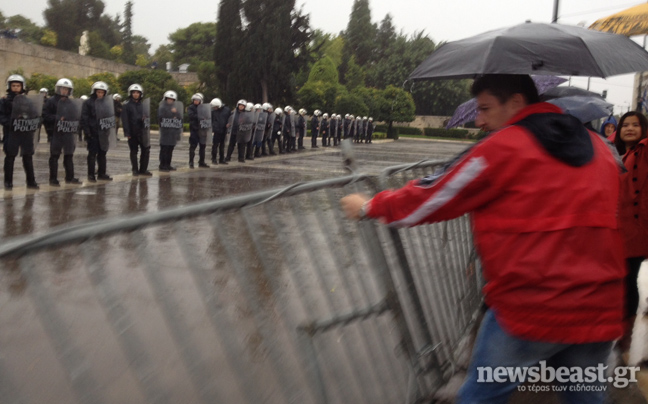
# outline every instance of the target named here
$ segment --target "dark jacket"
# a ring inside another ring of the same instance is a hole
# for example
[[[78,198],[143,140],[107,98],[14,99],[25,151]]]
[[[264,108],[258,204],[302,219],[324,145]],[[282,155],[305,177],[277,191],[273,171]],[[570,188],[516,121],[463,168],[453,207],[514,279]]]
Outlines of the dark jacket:
[[[212,110],[212,128],[214,133],[220,135],[226,134],[227,130],[227,125],[230,114],[230,108],[226,106],[222,106],[220,109]]]
[[[92,94],[83,104],[82,108],[81,121],[81,126],[87,137],[88,136],[94,138],[98,136],[99,127],[99,123],[96,115],[96,111],[95,102],[97,98],[96,94]]]
[[[117,117],[121,117],[122,108],[123,108],[122,102],[114,99],[113,98],[115,115]]]
[[[313,116],[311,120],[311,132],[315,134],[317,134],[319,131],[319,120],[317,116]]]
[[[45,103],[43,107],[43,121],[46,127],[51,130],[55,129],[57,115],[58,103],[61,98],[60,94],[56,94],[48,99]]]
[[[123,105],[123,107],[121,119],[124,133],[127,138],[141,136],[143,132],[144,126],[143,106],[142,105],[141,99],[135,100],[129,97],[129,101]]]
[[[284,114],[284,117],[283,134],[287,136],[292,136],[292,131],[293,131],[291,118],[289,114]]]
[[[0,99],[0,123],[3,127],[4,134],[9,133],[11,120],[11,116],[13,108],[13,101],[16,95],[15,93],[9,92],[6,96]]]
[[[284,115],[280,115],[282,116],[276,116],[275,119],[273,126],[272,133],[273,136],[277,136],[279,131],[282,131],[283,129]]]
[[[198,106],[196,105],[192,102],[187,109],[187,112],[189,120],[189,126],[190,132],[198,132],[200,128],[200,124],[197,111]]]

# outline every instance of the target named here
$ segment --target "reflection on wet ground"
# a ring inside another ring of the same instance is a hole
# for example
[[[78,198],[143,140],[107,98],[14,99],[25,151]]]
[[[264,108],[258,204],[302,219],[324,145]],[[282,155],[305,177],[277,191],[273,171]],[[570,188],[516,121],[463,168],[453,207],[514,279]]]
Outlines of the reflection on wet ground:
[[[231,162],[228,166],[217,165],[207,169],[189,169],[187,164],[188,146],[184,142],[177,147],[173,157],[178,170],[169,174],[153,171],[154,176],[149,178],[131,177],[127,143],[121,140],[115,149],[108,152],[108,171],[114,178],[113,182],[85,183],[81,186],[63,186],[59,188],[47,186],[47,144],[41,143],[35,157],[37,181],[41,184],[41,191],[26,190],[22,173],[17,167],[14,174],[14,189],[10,191],[0,190],[0,215],[4,220],[0,220],[0,238],[43,232],[52,227],[103,217],[112,217],[154,211],[181,205],[292,184],[299,181],[309,181],[345,175],[339,148],[308,149],[297,153],[259,158],[245,163]],[[398,141],[378,141],[370,145],[358,145],[355,149],[361,171],[375,173],[388,166],[430,158],[449,158],[469,145],[461,142],[439,142],[402,139]],[[78,147],[75,156],[75,175],[84,181],[86,170],[85,159],[87,154],[83,148]],[[156,167],[156,161],[151,161],[152,168]]]

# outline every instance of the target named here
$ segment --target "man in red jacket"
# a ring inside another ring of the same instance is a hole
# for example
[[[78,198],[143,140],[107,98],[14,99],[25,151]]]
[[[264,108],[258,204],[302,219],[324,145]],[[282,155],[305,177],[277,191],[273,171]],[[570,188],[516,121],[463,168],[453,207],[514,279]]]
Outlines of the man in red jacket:
[[[489,309],[485,316],[474,348],[472,362],[458,403],[503,403],[522,381],[511,377],[490,380],[487,373],[499,367],[526,369],[536,366],[579,368],[583,371],[604,365],[614,340],[622,335],[623,284],[624,274],[623,250],[617,228],[617,205],[619,190],[619,167],[608,147],[598,135],[588,132],[578,120],[550,104],[540,103],[533,80],[527,75],[486,75],[475,80],[472,91],[478,102],[477,125],[492,134],[456,159],[442,174],[412,181],[401,189],[380,192],[371,199],[361,194],[349,195],[340,201],[349,218],[379,218],[392,226],[405,227],[452,219],[471,211],[475,244],[480,254],[486,282],[483,291]],[[557,380],[566,387],[562,394],[570,402],[602,403],[605,392],[588,391],[594,386],[601,387],[607,379],[601,375],[594,380],[584,380],[582,374]]]

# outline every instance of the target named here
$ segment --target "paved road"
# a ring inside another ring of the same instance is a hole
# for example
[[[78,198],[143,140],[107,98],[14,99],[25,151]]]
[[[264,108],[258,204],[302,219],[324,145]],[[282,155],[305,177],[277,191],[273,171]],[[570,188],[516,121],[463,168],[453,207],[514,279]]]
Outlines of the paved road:
[[[294,153],[260,158],[244,163],[234,161],[227,165],[219,165],[203,169],[189,169],[188,164],[188,138],[179,144],[174,152],[173,163],[179,170],[171,173],[161,173],[156,170],[158,163],[157,137],[153,136],[150,168],[154,177],[132,177],[127,142],[119,141],[116,149],[108,152],[108,173],[115,179],[111,182],[87,183],[86,153],[84,146],[78,146],[74,159],[76,176],[85,182],[81,185],[64,185],[55,188],[48,185],[49,172],[47,160],[49,156],[48,143],[40,143],[34,161],[37,182],[42,186],[38,191],[27,190],[20,160],[17,159],[14,174],[14,190],[0,192],[0,239],[24,234],[45,232],[49,228],[64,224],[102,217],[112,217],[140,212],[154,211],[175,206],[286,185],[301,181],[315,180],[344,175],[340,147],[308,149]],[[406,139],[395,142],[389,140],[376,142],[370,145],[357,145],[356,151],[359,167],[364,172],[377,173],[383,168],[406,162],[414,162],[427,158],[448,158],[470,145],[464,142],[448,142]],[[60,163],[59,179],[65,177]]]

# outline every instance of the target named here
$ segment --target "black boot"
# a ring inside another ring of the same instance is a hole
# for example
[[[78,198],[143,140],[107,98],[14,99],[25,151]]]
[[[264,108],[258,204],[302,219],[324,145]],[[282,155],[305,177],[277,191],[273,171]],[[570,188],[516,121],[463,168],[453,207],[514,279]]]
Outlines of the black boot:
[[[100,152],[97,157],[98,161],[98,177],[96,177],[100,180],[107,181],[111,181],[114,179],[108,175],[107,175],[106,171],[107,167],[107,162],[106,153],[104,152]]]
[[[257,156],[257,158],[262,156],[261,147],[257,146],[255,148],[254,155],[256,158]]]
[[[95,171],[95,155],[91,153],[89,153],[87,157],[88,175],[88,181],[93,183],[96,182]]]
[[[79,179],[74,177],[74,170],[73,155],[64,155],[65,182],[67,184],[81,184]]]
[[[167,153],[167,167],[172,171],[176,171],[177,169],[171,165],[173,151],[175,146],[168,146]]]
[[[171,170],[167,167],[166,158],[166,154],[167,156],[166,150],[168,146],[162,145],[160,146],[159,159],[159,170],[162,172],[168,172]]]
[[[13,170],[14,166],[15,156],[5,156],[4,165],[4,188],[7,190],[11,190],[13,187]]]
[[[142,147],[140,161],[140,166],[139,175],[146,176],[152,176],[152,173],[148,171],[148,168],[150,156],[150,146],[148,147]]]
[[[194,144],[190,145],[189,156],[189,166],[190,168],[194,168],[194,162],[196,145],[192,145]]]
[[[242,163],[245,163],[245,151],[246,145],[243,143],[239,143],[238,146],[238,161]]]
[[[23,155],[23,165],[25,172],[26,176],[27,188],[30,189],[39,189],[39,187],[35,180],[34,170],[33,163],[33,159],[32,155]]]
[[[59,154],[55,155],[51,155],[49,159],[49,167],[50,173],[49,184],[53,186],[60,186],[60,184],[58,180],[57,181],[58,164],[58,160],[60,156]]]
[[[199,148],[199,167],[204,168],[209,168],[209,164],[208,166],[205,161],[206,149],[206,145],[202,144],[201,144]]]

